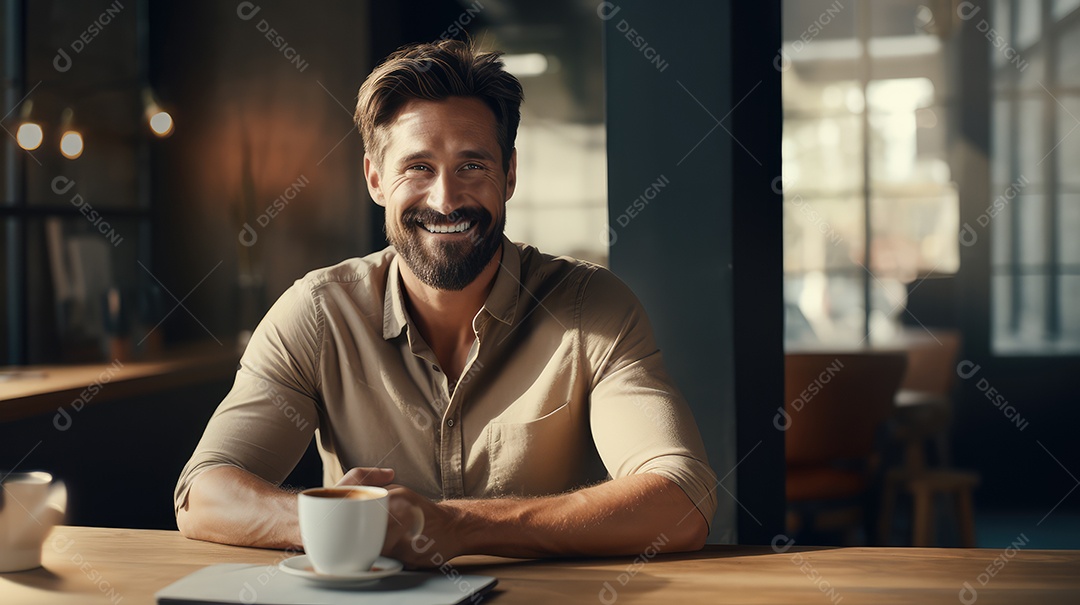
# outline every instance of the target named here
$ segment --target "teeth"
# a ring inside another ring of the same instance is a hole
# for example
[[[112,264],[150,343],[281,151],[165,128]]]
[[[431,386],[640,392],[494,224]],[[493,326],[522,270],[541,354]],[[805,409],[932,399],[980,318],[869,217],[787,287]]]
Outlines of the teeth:
[[[424,226],[430,233],[460,233],[466,231],[473,225],[470,221],[453,225],[437,225],[424,223]]]

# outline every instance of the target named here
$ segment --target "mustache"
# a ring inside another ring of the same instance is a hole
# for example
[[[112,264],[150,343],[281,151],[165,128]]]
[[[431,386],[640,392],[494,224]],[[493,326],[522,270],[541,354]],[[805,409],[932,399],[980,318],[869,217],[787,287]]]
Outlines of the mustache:
[[[407,226],[415,226],[419,223],[437,225],[450,225],[462,222],[471,222],[486,226],[492,219],[490,212],[480,207],[461,207],[447,215],[429,208],[415,208],[404,211],[401,216],[402,223]]]

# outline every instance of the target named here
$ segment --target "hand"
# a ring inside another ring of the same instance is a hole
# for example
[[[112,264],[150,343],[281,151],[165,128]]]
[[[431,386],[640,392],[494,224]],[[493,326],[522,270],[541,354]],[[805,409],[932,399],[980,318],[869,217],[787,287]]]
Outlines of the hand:
[[[393,469],[358,467],[348,471],[336,485],[365,485],[383,487],[389,491],[388,509],[389,513],[386,537],[381,554],[402,561],[408,568],[424,568],[437,567],[458,554],[459,544],[452,534],[455,516],[451,509],[432,502],[409,488],[391,483],[395,475]]]

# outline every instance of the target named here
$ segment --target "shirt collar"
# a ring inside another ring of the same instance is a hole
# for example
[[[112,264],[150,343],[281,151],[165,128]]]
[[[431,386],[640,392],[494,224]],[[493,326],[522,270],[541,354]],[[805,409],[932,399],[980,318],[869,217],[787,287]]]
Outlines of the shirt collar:
[[[495,282],[482,310],[485,311],[495,319],[511,326],[515,317],[518,300],[520,283],[520,250],[503,235],[502,258]],[[383,333],[384,340],[390,340],[399,336],[408,323],[403,294],[399,263],[402,262],[400,256],[395,255],[389,266],[384,299],[384,310]]]
[[[389,266],[384,299],[384,311],[383,336],[385,340],[391,340],[400,335],[407,323],[399,266],[400,256],[395,255]]]
[[[494,318],[508,325],[512,325],[515,317],[521,284],[520,277],[520,251],[517,246],[503,235],[502,258],[495,282],[483,308]]]

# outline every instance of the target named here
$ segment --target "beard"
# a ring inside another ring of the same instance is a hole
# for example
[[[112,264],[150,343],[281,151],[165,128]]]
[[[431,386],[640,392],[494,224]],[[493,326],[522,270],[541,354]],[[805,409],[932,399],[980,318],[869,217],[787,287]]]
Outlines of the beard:
[[[438,290],[460,291],[473,282],[489,263],[501,246],[505,224],[505,214],[496,222],[486,209],[478,207],[462,207],[448,216],[428,208],[416,208],[407,210],[402,213],[399,226],[392,228],[389,223],[391,219],[388,214],[384,228],[388,240],[410,269],[425,284]],[[473,223],[464,236],[450,241],[440,241],[428,237],[424,223],[438,225],[450,225],[463,222]]]

